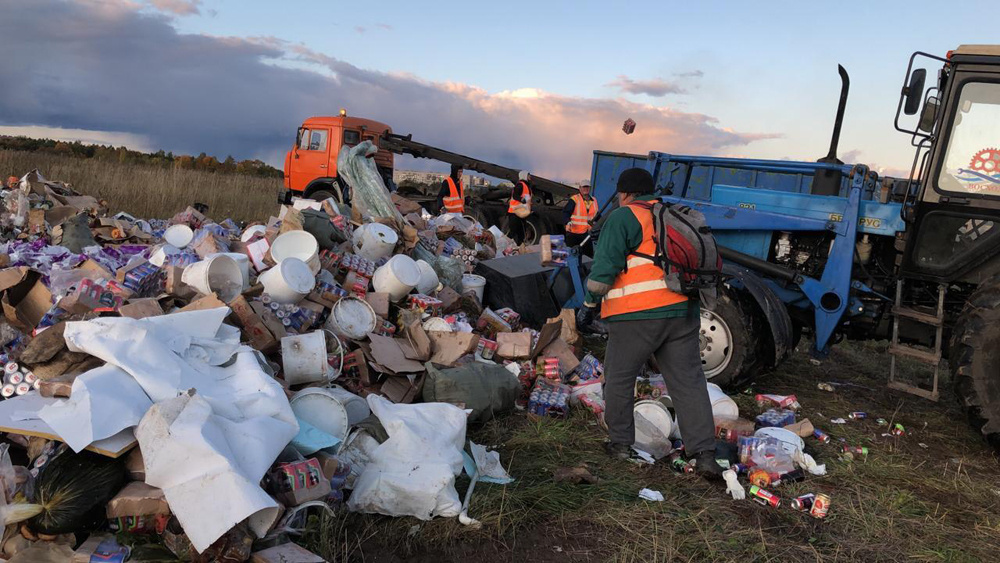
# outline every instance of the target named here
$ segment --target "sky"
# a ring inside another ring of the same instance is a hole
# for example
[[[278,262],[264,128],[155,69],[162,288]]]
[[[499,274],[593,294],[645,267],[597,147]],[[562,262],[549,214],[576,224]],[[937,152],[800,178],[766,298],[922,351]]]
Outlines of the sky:
[[[810,160],[826,155],[840,87],[838,63],[850,72],[851,88],[839,153],[846,162],[863,162],[888,174],[905,175],[913,155],[908,139],[891,126],[909,56],[916,50],[942,55],[961,44],[998,42],[992,20],[974,16],[996,12],[994,2],[959,2],[948,5],[961,25],[934,25],[941,3],[840,2],[835,5],[804,2],[631,2],[547,1],[466,2],[383,2],[221,0],[0,0],[0,133],[107,143],[138,149],[262,159],[279,168],[303,118],[346,110],[349,114],[379,120],[423,142],[568,182],[589,176],[593,150]],[[444,169],[407,158],[396,161],[399,168]],[[636,133],[626,136],[620,129],[626,117],[637,121]]]

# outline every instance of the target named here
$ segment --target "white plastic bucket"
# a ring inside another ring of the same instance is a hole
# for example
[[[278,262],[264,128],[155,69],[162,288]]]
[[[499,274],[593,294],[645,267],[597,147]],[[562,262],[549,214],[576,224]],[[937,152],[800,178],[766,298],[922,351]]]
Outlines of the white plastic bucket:
[[[366,338],[368,334],[374,331],[376,326],[376,315],[370,304],[366,301],[355,297],[343,297],[335,303],[325,324],[326,328],[338,335],[351,340],[360,340]]]
[[[359,396],[350,392],[339,386],[335,385],[324,389],[328,394],[337,398],[344,406],[347,412],[349,424],[353,427],[371,415],[371,411],[366,400]]]
[[[709,396],[712,406],[713,416],[722,419],[735,419],[739,418],[739,409],[735,401],[731,398],[717,385],[709,382],[707,384]]]
[[[271,256],[274,262],[278,263],[287,258],[297,258],[306,263],[314,274],[318,273],[320,266],[318,255],[319,247],[316,238],[309,232],[302,230],[293,230],[282,234],[275,238],[270,247]]]
[[[178,224],[168,227],[165,231],[163,237],[166,242],[180,249],[185,247],[194,239],[194,232],[188,225],[182,224]]]
[[[226,255],[217,254],[211,256],[204,260],[187,266],[182,273],[182,282],[194,288],[202,294],[216,293],[219,299],[227,303],[239,296],[243,289],[243,274],[237,262]]]
[[[484,298],[484,291],[486,283],[486,279],[481,276],[473,274],[463,274],[462,281],[463,289],[463,293],[473,291],[476,295],[480,303],[482,303]]]
[[[393,257],[384,265],[375,270],[372,280],[376,292],[389,293],[392,301],[397,302],[401,300],[417,286],[421,279],[421,272],[416,262],[406,255],[400,254]]]
[[[355,230],[352,238],[355,253],[372,261],[376,261],[391,254],[398,241],[398,235],[391,227],[378,223],[368,223]]]
[[[327,360],[327,351],[325,334],[322,330],[309,333],[283,337],[281,341],[281,354],[284,378],[289,385],[295,385],[327,380],[332,371]]]
[[[417,260],[416,263],[420,271],[420,280],[416,287],[419,293],[424,294],[429,294],[437,290],[440,285],[440,281],[437,274],[429,263],[423,260]]]
[[[643,400],[635,403],[634,408],[635,436],[635,447],[652,455],[656,458],[662,457],[672,450],[671,436],[674,432],[674,420],[667,407],[659,401],[653,400]]]
[[[218,253],[217,255],[221,255],[230,257],[237,263],[241,270],[243,277],[243,291],[250,287],[250,259],[246,254],[235,252],[230,253]],[[208,257],[215,256],[216,254],[213,254]]]
[[[284,304],[292,304],[297,303],[310,293],[315,284],[315,277],[305,262],[296,258],[286,258],[277,265],[261,274],[257,279],[264,285],[264,290],[274,301]]]
[[[254,236],[258,235],[264,235],[267,229],[265,225],[258,224],[247,227],[242,234],[240,238],[241,242],[249,242]]]
[[[168,243],[164,243],[164,244],[157,246],[155,250],[151,254],[149,260],[151,263],[158,267],[162,267],[168,256],[182,252],[180,249]]]
[[[342,442],[346,440],[350,427],[347,410],[341,400],[329,393],[327,389],[311,387],[297,392],[289,402],[296,417],[318,429],[338,439]]]

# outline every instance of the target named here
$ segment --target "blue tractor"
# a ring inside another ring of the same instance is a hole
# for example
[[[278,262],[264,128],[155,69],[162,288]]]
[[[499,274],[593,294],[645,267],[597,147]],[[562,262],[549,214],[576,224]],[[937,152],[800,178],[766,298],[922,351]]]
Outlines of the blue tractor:
[[[701,348],[705,377],[724,386],[734,386],[781,363],[795,347],[801,335],[810,334],[814,357],[821,360],[840,339],[889,339],[892,362],[887,386],[937,401],[939,364],[948,360],[956,394],[974,427],[995,447],[1000,448],[1000,226],[1000,46],[964,45],[942,57],[919,52],[910,57],[896,114],[895,128],[910,137],[916,152],[909,179],[882,178],[863,164],[846,164],[837,159],[836,152],[849,86],[847,74],[841,67],[842,91],[829,154],[815,163],[686,156],[656,152],[640,155],[595,151],[592,172],[593,191],[605,210],[612,206],[618,175],[636,165],[651,171],[663,200],[693,206],[705,214],[722,249],[728,279],[715,309],[702,311]],[[933,378],[920,383],[897,378],[897,358],[908,357],[934,366]],[[927,66],[937,70],[937,80],[927,87]]]

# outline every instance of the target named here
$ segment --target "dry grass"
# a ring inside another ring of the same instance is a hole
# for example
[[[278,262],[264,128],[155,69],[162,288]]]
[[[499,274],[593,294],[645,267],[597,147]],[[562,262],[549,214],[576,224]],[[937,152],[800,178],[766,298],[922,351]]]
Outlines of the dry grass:
[[[419,520],[341,513],[333,520],[318,522],[303,541],[330,560],[343,561],[603,561],[630,562],[659,561],[992,561],[1000,548],[1000,487],[995,456],[968,426],[947,389],[939,405],[885,389],[888,361],[884,344],[841,344],[821,367],[812,365],[804,353],[798,353],[776,373],[762,378],[748,391],[735,396],[743,413],[755,413],[754,392],[796,393],[803,405],[803,414],[835,438],[828,446],[806,440],[818,462],[827,464],[829,475],[772,489],[784,499],[780,510],[745,501],[731,501],[721,488],[659,466],[649,467],[606,460],[601,448],[603,434],[583,412],[565,421],[530,422],[522,415],[507,416],[470,431],[473,441],[497,447],[516,482],[506,487],[484,484],[477,486],[469,514],[483,522],[481,531],[463,527],[454,519]],[[817,520],[783,506],[792,497],[809,492],[826,492],[834,502],[828,519]],[[552,481],[552,469],[586,462],[603,481],[597,485],[571,485]],[[839,438],[871,449],[867,460],[846,461],[838,457]],[[907,436],[883,437],[876,416],[905,424]],[[841,426],[828,421],[858,409],[871,413],[872,419]],[[649,504],[636,498],[642,486],[662,491],[667,501]],[[817,381],[848,381],[865,387],[841,387],[835,394],[817,390]],[[462,494],[468,481],[464,476],[457,486]],[[907,366],[912,375],[920,375],[918,367]]]
[[[277,197],[282,187],[281,180],[232,174],[217,174],[200,171],[127,164],[39,153],[0,150],[0,174],[19,176],[37,167],[46,179],[66,182],[82,193],[107,200],[112,211],[125,211],[141,218],[168,218],[196,201],[209,205],[208,215],[218,220],[229,218],[240,221],[265,220],[277,210]]]

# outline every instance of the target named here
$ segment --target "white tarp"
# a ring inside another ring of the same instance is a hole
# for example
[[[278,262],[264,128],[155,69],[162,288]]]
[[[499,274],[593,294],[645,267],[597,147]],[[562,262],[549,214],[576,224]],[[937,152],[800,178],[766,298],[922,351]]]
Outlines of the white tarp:
[[[65,338],[70,350],[94,355],[110,364],[81,375],[74,384],[72,398],[42,410],[40,417],[76,450],[136,423],[139,411],[144,414],[135,433],[144,456],[147,483],[160,488],[195,548],[202,552],[226,532],[247,517],[256,534],[263,536],[279,507],[259,486],[260,480],[281,451],[296,434],[298,426],[282,387],[262,370],[252,349],[239,344],[239,330],[222,323],[230,309],[219,308],[138,319],[108,318],[66,323]]]

